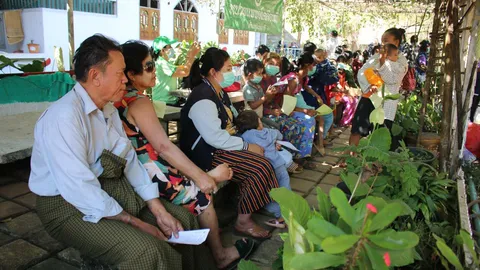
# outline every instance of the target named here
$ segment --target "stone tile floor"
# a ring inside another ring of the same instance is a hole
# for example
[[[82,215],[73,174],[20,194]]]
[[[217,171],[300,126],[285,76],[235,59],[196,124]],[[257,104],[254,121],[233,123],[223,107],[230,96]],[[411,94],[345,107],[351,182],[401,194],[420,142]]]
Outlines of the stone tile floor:
[[[28,187],[29,165],[29,160],[25,159],[12,164],[0,165],[0,270],[23,269],[48,270],[52,269],[59,270],[92,269],[89,265],[84,263],[78,251],[72,248],[67,247],[50,237],[43,228],[35,210],[35,194],[31,193]],[[291,184],[293,191],[305,198],[312,207],[316,207],[316,186],[327,192],[339,182],[341,169],[337,165],[340,154],[332,149],[348,144],[349,130],[337,129],[329,140],[333,142],[333,146],[326,148],[326,157],[315,156],[313,160],[318,166],[315,170],[306,170],[300,174],[292,175]],[[276,251],[284,244],[278,234],[286,230],[276,229],[272,231],[273,237],[260,243],[254,254],[248,259],[254,262],[262,269],[270,269],[277,256]],[[230,245],[242,237],[233,233],[233,222],[236,215],[234,209],[218,209],[219,221],[222,226],[222,242],[226,245]],[[262,212],[254,215],[254,219],[260,224],[271,218],[268,214]]]

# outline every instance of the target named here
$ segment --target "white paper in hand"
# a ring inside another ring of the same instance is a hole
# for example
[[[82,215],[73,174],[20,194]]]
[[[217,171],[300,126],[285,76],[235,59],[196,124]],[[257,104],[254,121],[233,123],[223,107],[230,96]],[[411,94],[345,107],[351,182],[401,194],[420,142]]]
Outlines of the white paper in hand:
[[[275,142],[281,145],[294,151],[299,152],[299,151],[294,145],[289,142],[285,141],[277,141]]]
[[[290,115],[295,108],[296,107],[297,99],[298,98],[287,95],[284,95],[284,98],[282,108],[282,112],[287,115]]]
[[[283,81],[279,81],[276,83],[272,85],[274,86],[278,86],[287,85],[288,84],[288,80],[284,80]]]
[[[173,236],[166,242],[178,244],[195,245],[199,245],[203,243],[206,239],[209,233],[210,229],[199,229],[201,230],[180,231],[179,234],[179,238],[174,238],[174,236]]]

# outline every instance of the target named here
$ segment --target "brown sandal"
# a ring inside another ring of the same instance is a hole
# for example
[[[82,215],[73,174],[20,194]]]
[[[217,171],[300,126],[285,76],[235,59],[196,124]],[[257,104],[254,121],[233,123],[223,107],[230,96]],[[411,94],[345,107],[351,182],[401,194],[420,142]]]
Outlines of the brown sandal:
[[[265,221],[265,223],[266,225],[277,228],[283,229],[287,227],[285,220],[273,219],[269,219],[271,220]]]

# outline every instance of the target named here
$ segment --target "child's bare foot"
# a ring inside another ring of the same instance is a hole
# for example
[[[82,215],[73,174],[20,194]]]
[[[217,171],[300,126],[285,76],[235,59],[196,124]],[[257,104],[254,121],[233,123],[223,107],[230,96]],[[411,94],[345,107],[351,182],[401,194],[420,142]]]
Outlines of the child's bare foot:
[[[231,168],[229,168],[229,165],[225,163],[224,163],[211,170],[207,173],[209,175],[218,183],[226,181],[231,179],[233,175],[233,172]]]

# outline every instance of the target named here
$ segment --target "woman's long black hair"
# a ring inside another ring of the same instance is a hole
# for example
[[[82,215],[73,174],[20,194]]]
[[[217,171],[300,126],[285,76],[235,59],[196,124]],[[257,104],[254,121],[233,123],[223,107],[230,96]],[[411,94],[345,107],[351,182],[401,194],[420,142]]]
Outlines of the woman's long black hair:
[[[226,62],[230,57],[228,53],[215,47],[212,47],[207,49],[200,59],[196,59],[192,65],[190,75],[184,79],[184,87],[192,89],[202,83],[202,77],[207,77],[209,72],[212,68],[216,71],[220,71]]]
[[[302,54],[299,57],[296,62],[296,66],[291,63],[286,57],[282,57],[281,68],[281,76],[284,76],[292,72],[297,72],[301,69],[306,65],[313,64],[314,62],[313,53],[312,55],[310,52],[306,52]]]

